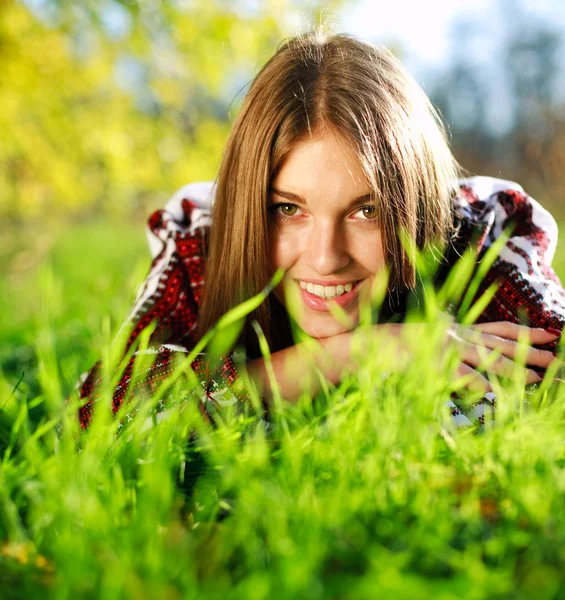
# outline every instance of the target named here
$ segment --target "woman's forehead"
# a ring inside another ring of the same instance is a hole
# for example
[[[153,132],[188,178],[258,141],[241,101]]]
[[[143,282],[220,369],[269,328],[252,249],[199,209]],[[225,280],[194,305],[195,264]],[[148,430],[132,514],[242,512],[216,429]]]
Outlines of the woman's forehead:
[[[282,165],[272,183],[272,187],[302,195],[317,194],[324,191],[330,193],[357,190],[366,193],[368,185],[360,157],[356,155],[351,146],[342,136],[325,134],[319,136],[305,138],[297,142]]]

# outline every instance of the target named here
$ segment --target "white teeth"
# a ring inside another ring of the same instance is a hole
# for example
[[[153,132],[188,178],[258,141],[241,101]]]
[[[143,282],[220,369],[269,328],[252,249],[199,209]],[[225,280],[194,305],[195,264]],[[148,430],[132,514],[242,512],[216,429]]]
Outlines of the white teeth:
[[[353,289],[354,283],[340,284],[336,286],[324,286],[303,281],[299,281],[300,288],[306,290],[312,294],[324,298],[333,298],[349,292]]]

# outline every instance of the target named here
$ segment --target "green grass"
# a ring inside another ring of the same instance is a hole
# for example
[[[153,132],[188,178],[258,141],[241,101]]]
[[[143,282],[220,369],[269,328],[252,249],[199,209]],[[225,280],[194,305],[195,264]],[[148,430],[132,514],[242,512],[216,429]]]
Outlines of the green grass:
[[[148,406],[120,434],[103,401],[88,435],[79,435],[74,408],[63,403],[81,372],[104,355],[150,263],[140,227],[117,231],[105,225],[89,225],[61,233],[43,259],[34,263],[34,254],[7,256],[2,276],[0,366],[0,598],[426,598],[565,598],[565,388],[557,384],[526,395],[519,379],[500,387],[496,426],[479,435],[452,427],[445,405],[451,385],[427,346],[422,345],[406,372],[383,378],[386,365],[376,348],[367,348],[361,369],[338,388],[275,411],[273,427],[267,431],[248,409],[224,418],[214,431],[203,424],[194,402],[187,403],[156,425]],[[191,430],[198,430],[198,442],[186,443]],[[182,392],[182,382],[171,395],[171,405]],[[555,264],[561,276],[565,276],[565,263]]]

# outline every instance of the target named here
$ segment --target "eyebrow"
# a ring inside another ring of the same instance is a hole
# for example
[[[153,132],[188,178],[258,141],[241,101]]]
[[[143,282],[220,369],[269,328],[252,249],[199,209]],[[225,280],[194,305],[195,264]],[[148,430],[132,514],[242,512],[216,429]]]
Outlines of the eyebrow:
[[[292,192],[277,189],[272,187],[270,190],[271,194],[275,194],[294,203],[305,206],[307,204],[303,197],[299,195]],[[368,193],[355,199],[349,204],[350,207],[362,204],[368,202],[374,202],[374,197],[372,193]]]

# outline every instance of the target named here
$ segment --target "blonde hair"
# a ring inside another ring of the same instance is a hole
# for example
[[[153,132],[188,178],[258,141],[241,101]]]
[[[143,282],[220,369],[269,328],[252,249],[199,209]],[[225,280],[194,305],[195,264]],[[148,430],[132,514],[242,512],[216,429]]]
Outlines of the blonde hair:
[[[325,35],[319,31],[287,40],[256,76],[230,133],[219,171],[213,215],[204,299],[199,321],[201,334],[209,329],[221,315],[247,297],[260,291],[273,275],[269,262],[268,196],[271,182],[297,141],[325,129],[333,130],[349,141],[361,164],[374,194],[383,234],[385,255],[390,272],[389,290],[414,287],[415,271],[400,236],[400,230],[419,248],[447,240],[453,222],[451,191],[459,169],[450,151],[442,124],[426,95],[398,60],[387,50],[345,35]],[[270,340],[270,305],[268,300],[253,314]],[[248,327],[242,336],[250,343]]]

